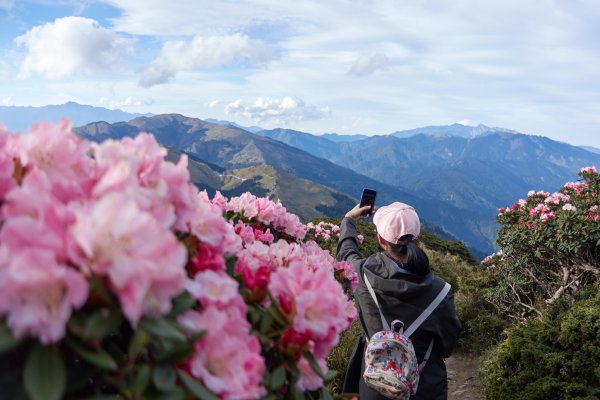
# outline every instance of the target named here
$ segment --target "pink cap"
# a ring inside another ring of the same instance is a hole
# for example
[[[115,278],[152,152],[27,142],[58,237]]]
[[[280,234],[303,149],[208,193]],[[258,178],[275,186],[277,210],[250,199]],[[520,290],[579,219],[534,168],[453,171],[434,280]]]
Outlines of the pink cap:
[[[403,236],[408,235],[413,235],[413,238],[417,238],[420,233],[420,220],[414,208],[406,204],[398,202],[395,202],[389,205],[381,207],[375,212],[373,220],[379,235],[388,242],[395,243]]]

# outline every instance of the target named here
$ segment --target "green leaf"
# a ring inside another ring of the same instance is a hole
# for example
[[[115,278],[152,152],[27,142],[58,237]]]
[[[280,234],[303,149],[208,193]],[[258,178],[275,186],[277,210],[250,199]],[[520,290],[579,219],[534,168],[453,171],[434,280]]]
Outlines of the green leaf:
[[[184,342],[174,341],[166,339],[162,339],[160,342],[161,344],[162,350],[156,354],[155,358],[157,362],[166,363],[175,363],[182,362],[188,359],[193,350],[193,342]]]
[[[200,399],[205,400],[219,400],[219,398],[213,394],[207,389],[198,381],[193,378],[184,371],[179,370],[178,374],[180,378],[187,388],[196,396]]]
[[[141,329],[135,330],[135,332],[130,342],[128,350],[128,356],[131,361],[135,361],[143,348],[150,342],[151,338],[149,334],[145,331]]]
[[[309,364],[318,376],[325,380],[326,378],[321,368],[316,361],[313,354],[309,351],[304,351],[303,354],[304,358],[309,362]]]
[[[275,321],[282,326],[286,326],[289,324],[285,322],[285,318],[282,314],[279,307],[273,306],[272,306],[267,309],[268,313],[272,316]]]
[[[323,387],[321,391],[321,400],[333,400],[333,398],[327,389],[328,388]]]
[[[271,374],[270,380],[269,387],[274,390],[278,389],[285,383],[286,375],[286,371],[283,365],[281,365],[275,369]]]
[[[94,295],[101,299],[104,303],[108,305],[113,306],[113,308],[118,308],[118,304],[117,300],[104,285],[98,276],[92,275],[90,282],[90,298]]]
[[[237,261],[237,257],[231,257],[227,259],[226,264],[226,270],[229,276],[234,276],[235,264],[236,266]]]
[[[20,341],[14,338],[11,333],[8,327],[3,324],[0,324],[0,354],[10,350],[16,347],[20,342]]]
[[[118,330],[122,322],[122,317],[121,313],[114,309],[110,309],[104,308],[93,314],[87,319],[84,332],[85,338],[96,338],[101,339],[109,334]]]
[[[272,316],[268,313],[266,313],[262,315],[262,319],[260,321],[258,329],[261,333],[263,333],[267,332],[272,325],[273,324],[273,320]]]
[[[257,323],[260,319],[261,315],[259,310],[254,306],[250,305],[248,305],[248,312],[249,320],[253,325]]]
[[[183,389],[179,387],[174,387],[171,391],[167,392],[151,394],[147,396],[147,400],[185,400],[185,393]]]
[[[67,372],[67,383],[66,394],[68,395],[72,393],[75,393],[85,388],[90,384],[90,380],[94,375],[98,373],[98,369],[90,364],[82,363],[77,363],[73,365],[69,365]]]
[[[135,385],[136,393],[143,394],[146,390],[150,381],[151,375],[151,370],[149,365],[145,364],[140,367],[137,373],[136,378]]]
[[[171,317],[175,317],[180,315],[191,308],[196,304],[196,300],[192,298],[188,292],[184,292],[183,294],[173,299],[173,302],[170,314]]]
[[[58,349],[53,347],[44,347],[37,343],[30,351],[25,364],[23,375],[24,386],[27,393],[31,400],[58,400],[62,398],[66,387],[67,377],[64,361]]]
[[[324,377],[325,382],[328,382],[335,378],[339,373],[337,372],[339,371],[331,370],[325,374],[325,379]]]
[[[164,318],[155,318],[153,319],[142,319],[139,324],[140,328],[145,330],[155,336],[161,337],[178,341],[186,341],[185,335],[180,331],[180,327],[174,322],[168,320]]]
[[[153,381],[156,388],[164,392],[167,392],[171,390],[175,387],[176,379],[176,374],[175,370],[172,366],[168,365],[159,365],[154,369],[153,374]]]
[[[109,371],[117,371],[118,366],[114,359],[103,349],[99,349],[95,351],[90,350],[78,344],[72,340],[68,339],[67,338],[66,342],[68,346],[72,349],[86,361],[91,364],[95,366],[103,369]]]

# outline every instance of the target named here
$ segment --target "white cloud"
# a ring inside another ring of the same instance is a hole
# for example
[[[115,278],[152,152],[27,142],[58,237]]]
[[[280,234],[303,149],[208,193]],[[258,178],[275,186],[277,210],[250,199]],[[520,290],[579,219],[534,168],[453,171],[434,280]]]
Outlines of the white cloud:
[[[150,98],[143,100],[133,97],[129,96],[124,99],[119,101],[112,101],[104,97],[99,99],[100,104],[107,107],[111,109],[133,107],[145,105],[150,105],[154,104],[154,100]]]
[[[170,41],[165,43],[158,58],[144,69],[139,83],[143,88],[167,82],[171,78],[175,76],[178,71],[192,70],[198,68],[207,68],[225,66],[246,62],[258,65],[263,65],[269,62],[272,58],[270,51],[264,43],[258,40],[250,39],[246,36],[237,34],[226,36],[211,36],[207,37],[197,36],[190,41]]]
[[[266,97],[259,97],[254,104],[249,106],[245,105],[241,99],[236,100],[228,104],[225,108],[225,113],[230,116],[247,118],[257,123],[279,126],[286,126],[291,123],[301,121],[322,119],[330,115],[330,111],[328,107],[321,108],[311,105],[307,105],[300,99],[287,96],[280,100]]]
[[[219,100],[213,100],[209,102],[208,105],[209,108],[213,108],[220,104],[222,102]]]
[[[0,106],[9,106],[14,105],[14,103],[12,97],[8,96],[9,97],[0,98]]]
[[[371,75],[373,73],[377,70],[386,68],[389,62],[389,58],[382,54],[378,53],[371,56],[366,56],[362,55],[353,64],[348,72],[351,75],[359,76],[359,77]]]
[[[90,73],[117,69],[122,66],[133,49],[131,40],[119,36],[113,31],[100,27],[95,20],[79,17],[64,17],[49,23],[37,26],[15,39],[16,44],[26,49],[26,54],[21,65],[21,75],[26,77],[33,73],[37,73],[47,78],[55,79],[69,76],[79,72]]]

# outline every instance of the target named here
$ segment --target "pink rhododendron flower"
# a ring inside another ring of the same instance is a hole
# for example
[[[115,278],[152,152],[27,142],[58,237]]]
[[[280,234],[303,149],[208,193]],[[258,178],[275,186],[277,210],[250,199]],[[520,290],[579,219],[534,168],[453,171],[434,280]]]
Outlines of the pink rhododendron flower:
[[[294,243],[291,244],[284,240],[279,240],[273,243],[268,247],[269,251],[269,255],[272,263],[279,268],[281,267],[286,268],[296,265],[304,265],[310,268],[309,264],[305,263],[307,260],[308,251],[304,251],[302,247],[298,244]],[[315,247],[320,250],[319,246],[314,242],[308,242],[315,245]]]
[[[597,170],[595,166],[589,166],[591,167],[587,167],[581,168],[580,173],[586,173],[593,174],[597,172]]]
[[[216,206],[220,209],[224,211],[226,208],[228,201],[228,199],[222,195],[220,191],[216,191],[215,195],[212,200],[209,199],[207,194],[205,190],[203,193],[206,201],[211,203]]]
[[[360,235],[357,235],[357,238],[359,245],[364,243],[364,236],[362,234],[358,234]]]
[[[0,233],[0,242],[10,247],[12,251],[19,251],[24,248],[31,247],[50,250],[58,262],[66,262],[68,258],[67,253],[67,244],[69,239],[68,228],[75,220],[75,215],[72,210],[58,200],[52,193],[52,184],[45,173],[38,170],[32,170],[24,179],[22,185],[14,189],[7,194],[2,210],[5,220],[4,225]]]
[[[93,190],[93,197],[99,198],[111,192],[125,192],[136,201],[141,209],[154,215],[155,219],[166,228],[170,228],[176,221],[175,207],[169,195],[169,185],[162,171],[172,172],[178,168],[170,163],[164,161],[166,150],[160,147],[152,135],[146,134],[140,134],[134,138],[125,138],[119,141],[108,140],[100,144],[93,144],[94,157],[98,164],[100,177]],[[181,177],[176,174],[171,174],[167,177],[175,180],[171,187],[174,191],[176,184],[183,183]]]
[[[238,253],[238,259],[234,269],[235,274],[241,276],[244,286],[248,292],[246,296],[250,302],[260,302],[266,297],[267,293],[268,285],[270,281],[271,272],[276,266],[271,263],[271,258],[269,254],[269,247],[261,242],[254,242]]]
[[[573,190],[577,193],[580,194],[582,194],[586,186],[587,185],[581,182],[569,182],[563,186],[565,187],[565,188]]]
[[[162,178],[166,182],[168,190],[167,198],[170,204],[174,205],[176,220],[173,227],[177,230],[182,231],[186,231],[187,223],[194,216],[198,193],[198,189],[191,183],[189,173],[187,168],[188,160],[186,155],[182,155],[178,163],[174,164],[166,162],[162,164],[161,173]]]
[[[234,227],[234,232],[238,235],[245,244],[250,244],[254,243],[255,239],[254,230],[251,226],[247,225],[241,220],[238,220]]]
[[[28,133],[20,136],[18,144],[18,156],[21,163],[27,170],[38,169],[44,172],[52,183],[52,190],[54,195],[65,203],[74,199],[89,197],[90,192],[96,177],[94,160],[89,157],[89,143],[71,132],[71,123],[63,119],[59,124],[39,123],[34,125]]]
[[[340,333],[349,326],[348,312],[353,320],[356,316],[356,309],[348,305],[349,300],[345,295],[341,286],[333,276],[331,267],[307,267],[309,263],[294,263],[286,268],[279,268],[272,273],[269,289],[275,298],[293,300],[295,312],[293,322],[293,327],[296,332],[309,334],[315,346],[315,357],[325,357],[331,345],[337,343]],[[328,346],[320,346],[321,343],[327,343]]]
[[[309,363],[303,356],[299,360],[297,365],[300,372],[300,378],[296,385],[297,389],[301,390],[310,391],[316,390],[323,386],[323,381],[321,377],[317,374]],[[322,359],[316,359],[317,363],[321,369],[323,373],[327,373],[328,369],[327,365],[326,360]]]
[[[177,240],[173,233],[159,224],[152,215],[141,210],[134,200],[123,194],[111,193],[100,200],[77,212],[77,221],[70,230],[75,242],[72,254],[74,259],[78,260],[81,266],[101,276],[109,276],[111,288],[119,298],[125,315],[134,326],[142,315],[155,316],[164,314],[170,310],[171,299],[183,291],[185,276],[186,250]]]
[[[239,284],[231,277],[224,272],[219,272],[210,270],[206,270],[195,275],[194,279],[189,281],[186,285],[186,289],[195,299],[199,300],[203,307],[214,305],[218,308],[222,308],[228,305],[235,304],[237,305],[242,299],[238,291]],[[244,305],[240,312],[242,315],[246,309]]]
[[[189,311],[179,318],[179,322],[193,330],[207,333],[195,343],[193,356],[187,361],[187,366],[193,377],[200,380],[206,387],[221,398],[234,400],[255,399],[265,394],[266,390],[261,386],[265,365],[264,360],[260,353],[261,349],[258,338],[249,333],[249,326],[244,314],[240,314],[236,307],[233,312],[228,309],[221,310],[210,305],[201,312]]]
[[[540,219],[544,222],[545,222],[552,219],[556,218],[556,213],[552,211],[545,213],[543,213],[540,217]]]
[[[224,271],[226,267],[226,262],[220,251],[206,244],[200,243],[197,249],[197,254],[190,261],[191,275],[194,276],[199,272],[206,270]]]
[[[576,211],[577,209],[576,207],[569,203],[564,205],[563,204],[562,210],[567,211]]]
[[[336,262],[334,266],[335,271],[340,272],[344,280],[348,281],[351,292],[355,292],[358,285],[358,276],[352,265],[344,261],[340,262]]]
[[[242,243],[241,239],[235,234],[234,227],[223,218],[222,210],[208,201],[205,192],[200,192],[196,198],[195,208],[193,217],[187,223],[189,232],[195,236],[202,242],[207,244],[220,251],[225,256],[231,256],[241,249]]]
[[[561,203],[565,203],[571,200],[569,195],[558,192],[554,193],[546,198],[543,203],[549,204],[553,204],[557,205]]]
[[[240,196],[231,198],[226,204],[224,210],[239,214],[251,220],[254,220],[263,224],[271,227],[276,231],[285,233],[290,236],[299,240],[303,239],[306,234],[306,226],[300,222],[299,218],[294,214],[287,213],[286,209],[279,201],[273,202],[266,198],[258,198],[247,191]],[[222,203],[222,200],[216,200]]]
[[[45,249],[23,248],[14,253],[3,245],[0,249],[0,316],[6,316],[6,321],[14,336],[20,338],[27,336],[35,336],[44,344],[54,343],[62,339],[65,334],[66,325],[71,315],[72,310],[81,307],[87,299],[88,291],[88,284],[82,275],[73,269],[57,263],[52,252]]]
[[[10,135],[0,123],[0,200],[5,196],[7,192],[14,188],[17,184],[13,178],[14,168],[13,160],[14,156],[8,144]]]
[[[256,240],[260,241],[264,243],[269,243],[273,242],[274,238],[273,234],[270,231],[270,229],[254,225],[249,225],[245,224],[242,220],[238,220],[234,227],[235,232],[242,240],[244,244],[252,244]]]

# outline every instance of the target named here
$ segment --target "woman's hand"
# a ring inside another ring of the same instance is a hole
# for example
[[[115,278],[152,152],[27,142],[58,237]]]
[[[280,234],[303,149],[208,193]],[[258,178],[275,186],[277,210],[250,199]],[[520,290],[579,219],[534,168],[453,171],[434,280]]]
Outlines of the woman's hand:
[[[358,203],[356,206],[345,214],[345,217],[350,218],[354,220],[359,219],[364,219],[368,218],[371,214],[367,213],[371,207],[369,205],[361,207]],[[364,212],[365,214],[362,213]]]

